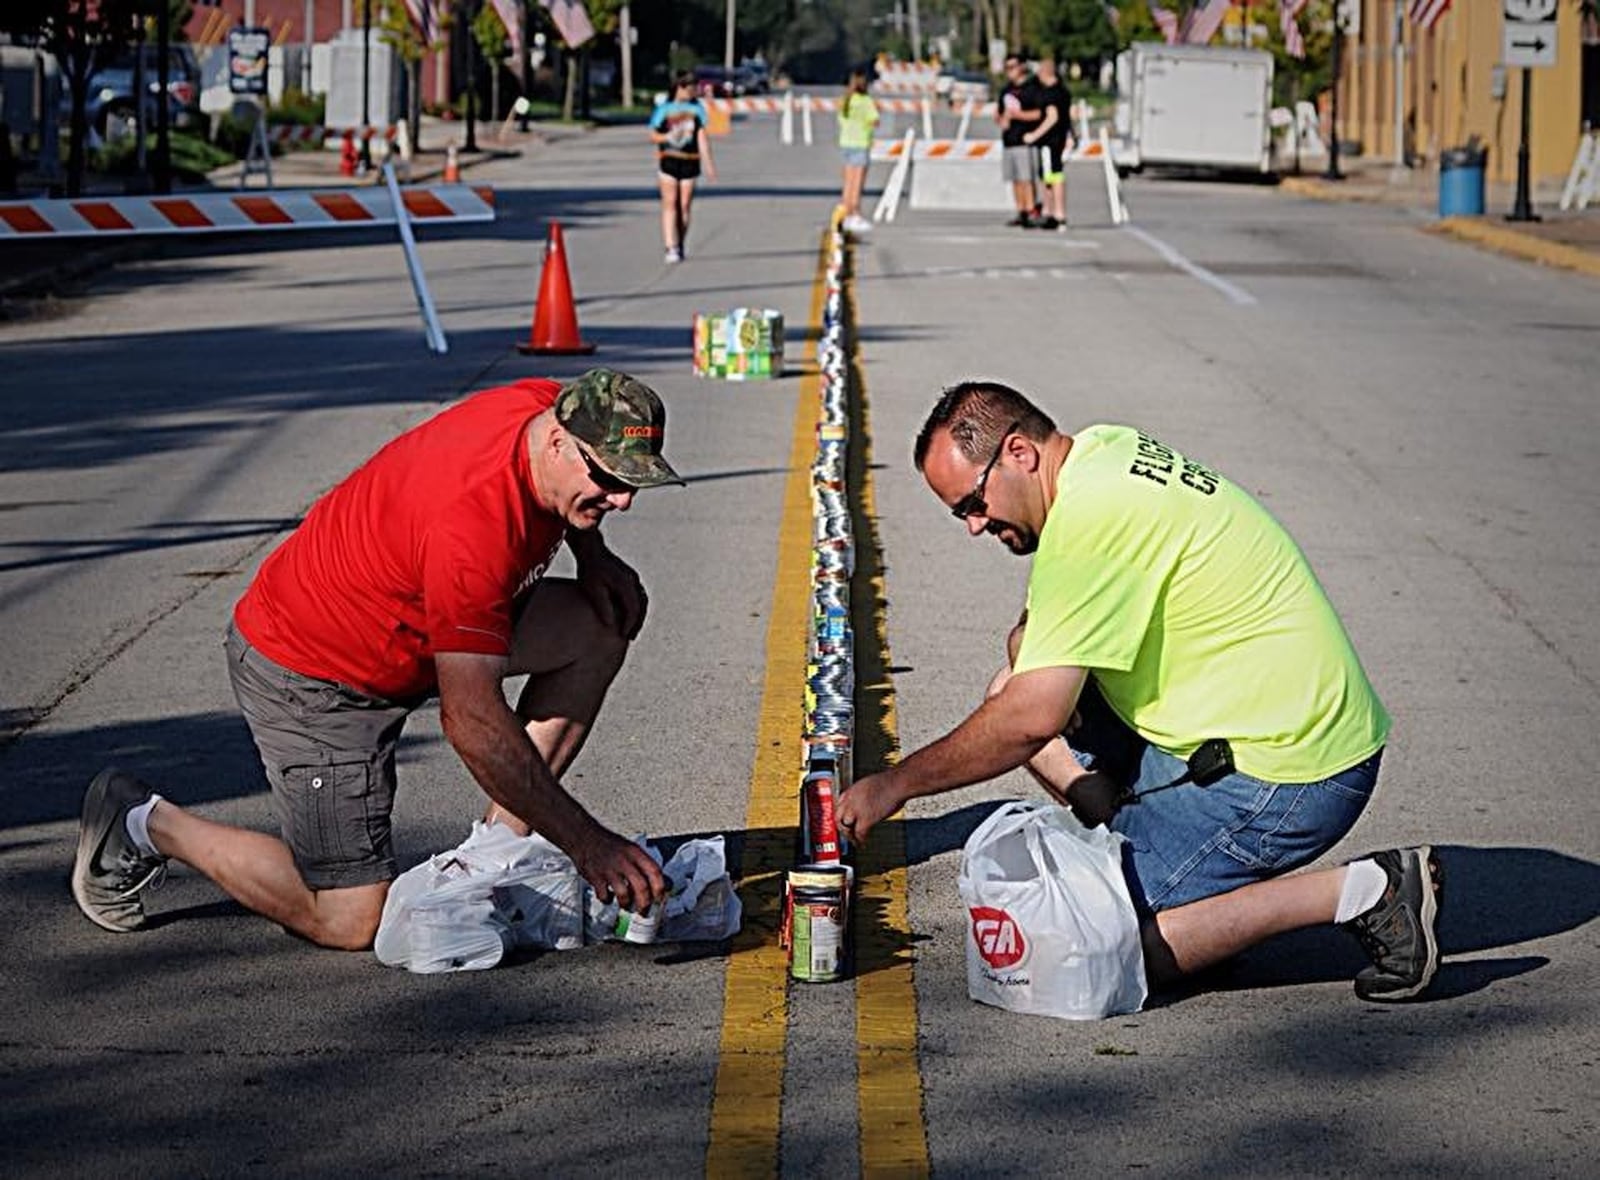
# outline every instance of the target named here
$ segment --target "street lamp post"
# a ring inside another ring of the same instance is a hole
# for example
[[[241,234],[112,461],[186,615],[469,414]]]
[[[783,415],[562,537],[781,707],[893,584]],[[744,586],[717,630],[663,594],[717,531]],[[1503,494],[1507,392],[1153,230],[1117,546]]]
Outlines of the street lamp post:
[[[1322,178],[1332,181],[1341,180],[1345,178],[1339,167],[1339,107],[1338,102],[1341,72],[1342,44],[1344,37],[1344,28],[1336,9],[1335,13],[1331,54],[1330,137],[1328,148],[1328,162]]]
[[[1520,125],[1520,140],[1517,158],[1517,173],[1513,212],[1508,216],[1508,220],[1518,222],[1536,222],[1542,219],[1533,212],[1531,200],[1530,160],[1531,102],[1532,98],[1531,69],[1525,66],[1522,70]]]
[[[370,140],[370,65],[371,0],[362,0],[363,35],[361,113],[359,168],[363,175],[369,173],[372,167]]]
[[[476,113],[476,71],[477,41],[472,29],[472,21],[468,20],[466,27],[466,42],[465,46],[467,74],[466,99],[466,128],[463,150],[473,152],[478,150],[475,131]],[[479,4],[474,3],[463,6],[465,16],[470,12],[472,19],[476,18],[479,8]]]

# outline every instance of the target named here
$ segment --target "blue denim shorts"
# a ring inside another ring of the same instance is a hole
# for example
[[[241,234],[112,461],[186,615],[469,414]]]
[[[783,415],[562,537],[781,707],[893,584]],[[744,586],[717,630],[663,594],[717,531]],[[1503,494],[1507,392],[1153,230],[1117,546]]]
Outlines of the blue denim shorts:
[[[1365,807],[1377,782],[1383,750],[1323,781],[1298,784],[1271,783],[1236,771],[1204,788],[1188,783],[1122,805],[1109,826],[1126,837],[1125,866],[1134,898],[1156,913],[1296,869],[1326,853],[1349,831]],[[1091,684],[1079,702],[1080,726],[1067,740],[1081,764],[1106,772],[1114,781],[1139,793],[1169,782],[1185,773],[1185,762],[1147,744],[1115,716]]]
[[[870,148],[840,148],[841,156],[845,165],[855,167],[867,167],[870,162]]]

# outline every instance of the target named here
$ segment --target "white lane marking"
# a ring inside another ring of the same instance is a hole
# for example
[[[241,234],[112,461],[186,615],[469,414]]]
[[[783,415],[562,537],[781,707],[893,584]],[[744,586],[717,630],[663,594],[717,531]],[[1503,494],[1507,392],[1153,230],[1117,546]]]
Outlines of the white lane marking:
[[[955,245],[975,245],[993,247],[996,239],[992,237],[943,235],[930,237],[926,240],[937,243]],[[1095,251],[1102,248],[1102,243],[1098,241],[1058,236],[1054,240],[1054,246],[1058,248]]]
[[[1078,282],[1087,280],[1089,276],[1084,272],[1067,268],[1053,267],[1041,270],[1027,267],[1015,268],[932,267],[916,271],[908,271],[904,277],[1002,280],[1046,278],[1059,281]]]
[[[1252,294],[1188,259],[1173,247],[1135,225],[1123,225],[1122,229],[1145,243],[1173,267],[1210,286],[1224,295],[1236,305],[1247,306],[1254,305],[1258,302]]]

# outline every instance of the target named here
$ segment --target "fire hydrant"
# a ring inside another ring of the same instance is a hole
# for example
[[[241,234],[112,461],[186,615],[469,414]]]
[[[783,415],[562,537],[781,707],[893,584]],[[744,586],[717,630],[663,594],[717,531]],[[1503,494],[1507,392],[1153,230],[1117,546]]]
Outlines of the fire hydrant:
[[[355,177],[358,161],[358,155],[354,135],[352,130],[347,129],[343,135],[340,156],[340,174],[347,177]]]

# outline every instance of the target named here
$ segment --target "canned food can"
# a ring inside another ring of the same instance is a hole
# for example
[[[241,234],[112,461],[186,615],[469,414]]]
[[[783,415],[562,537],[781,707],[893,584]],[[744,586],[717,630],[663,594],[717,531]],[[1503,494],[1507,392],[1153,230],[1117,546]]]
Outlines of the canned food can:
[[[802,779],[800,798],[800,838],[798,858],[802,863],[838,865],[842,857],[836,814],[837,782],[834,768],[810,770]]]
[[[664,902],[653,902],[645,911],[620,910],[618,914],[616,928],[616,934],[624,941],[637,944],[647,944],[655,942],[659,931],[660,922],[664,909]]]
[[[847,920],[849,887],[849,873],[843,866],[805,865],[790,871],[786,881],[791,978],[804,983],[834,982],[845,978],[848,962]]]

